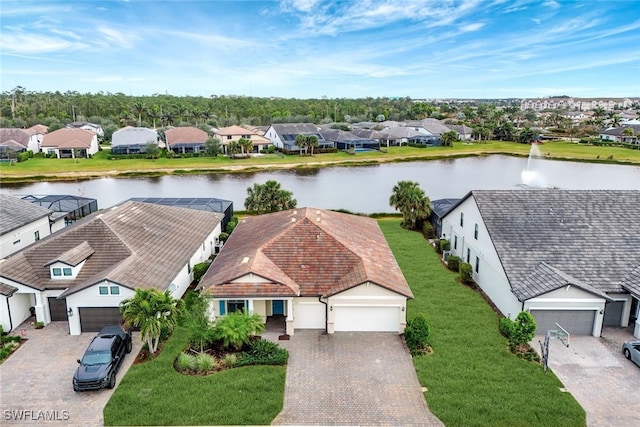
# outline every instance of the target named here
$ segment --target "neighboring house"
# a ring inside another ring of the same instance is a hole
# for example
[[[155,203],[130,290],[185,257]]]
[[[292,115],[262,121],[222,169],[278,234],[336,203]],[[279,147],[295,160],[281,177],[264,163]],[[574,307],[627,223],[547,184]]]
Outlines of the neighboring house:
[[[237,142],[241,139],[251,140],[252,144],[252,153],[259,153],[262,149],[267,149],[271,142],[268,138],[260,135],[257,132],[235,125],[218,129],[215,133],[215,135],[220,141],[224,153],[228,155],[228,147],[231,142]]]
[[[298,135],[315,136],[318,138],[318,148],[334,148],[333,142],[325,141],[320,133],[320,129],[314,123],[281,123],[277,124],[272,124],[266,131],[264,136],[269,139],[276,148],[286,151],[293,151],[298,152],[303,149],[298,147],[295,140]]]
[[[625,124],[620,127],[612,128],[605,129],[600,131],[599,136],[600,140],[605,140],[622,143],[633,144],[639,144],[640,128],[640,124]],[[629,129],[629,128],[633,131],[631,135],[628,135],[625,129]]]
[[[558,329],[556,322],[572,334],[600,336],[603,325],[627,326],[640,315],[640,217],[637,210],[640,205],[640,191],[628,190],[589,190],[520,189],[516,190],[473,190],[442,217],[442,236],[451,241],[451,252],[473,266],[473,279],[503,314],[513,320],[520,311],[529,311],[535,318],[538,325],[538,333],[544,334],[551,329]]]
[[[364,137],[361,137],[353,133],[337,129],[320,129],[320,133],[325,141],[332,142],[338,150],[351,150],[360,151],[379,150],[380,148],[380,142],[376,140]]]
[[[421,133],[412,128],[406,127],[393,127],[386,130],[380,131],[382,137],[381,141],[383,145],[390,146],[398,146],[407,145],[410,139],[417,136],[424,135],[426,134]]]
[[[451,130],[453,130],[457,132],[458,136],[458,140],[466,141],[474,139],[473,138],[473,128],[469,127],[465,125],[445,125]]]
[[[40,152],[40,145],[44,137],[44,133],[40,133],[33,129],[4,128],[0,128],[0,151],[8,151],[21,152],[30,150],[34,153]]]
[[[197,287],[211,300],[212,316],[219,317],[240,309],[259,314],[265,322],[271,317],[284,319],[286,333],[292,335],[296,329],[323,329],[330,333],[341,331],[385,331],[402,333],[406,324],[406,300],[414,297],[376,221],[370,218],[312,208],[301,208],[242,219]]]
[[[119,305],[122,300],[133,296],[136,288],[168,290],[174,298],[181,298],[193,279],[192,269],[195,264],[205,261],[214,253],[216,238],[220,235],[222,215],[218,213],[138,202],[129,201],[92,215],[26,248],[3,261],[0,273],[0,320],[5,330],[10,332],[30,316],[30,306],[35,308],[36,319],[47,324],[52,321],[68,321],[70,335],[98,331],[104,326],[121,322]]]
[[[374,140],[379,142],[381,141],[383,137],[382,133],[376,130],[370,129],[352,128],[350,132],[353,134],[366,139]]]
[[[41,144],[42,151],[50,155],[54,155],[58,158],[76,158],[80,157],[87,158],[98,152],[99,147],[96,133],[81,129],[63,128],[52,132],[45,134]]]
[[[453,198],[447,198],[443,199],[431,200],[431,212],[429,217],[429,221],[434,228],[434,232],[436,237],[442,236],[442,219],[445,214],[449,212],[450,209],[458,203],[461,199]]]
[[[435,136],[440,137],[444,133],[451,131],[451,128],[441,123],[439,120],[431,118],[415,121],[406,121],[401,124],[422,134]]]
[[[148,144],[153,144],[158,145],[158,135],[156,130],[143,127],[132,127],[128,126],[120,129],[113,133],[111,144],[111,153],[116,154],[134,154],[145,153]]]
[[[98,210],[98,204],[96,199],[70,195],[27,195],[20,198],[31,203],[51,210],[50,222],[51,234]]]
[[[442,144],[440,137],[433,135],[418,134],[408,139],[408,144],[424,144],[428,146],[441,146]]]
[[[204,131],[195,127],[175,127],[165,131],[166,144],[168,149],[178,153],[200,153],[205,151],[205,142],[209,139],[209,135]]]
[[[104,137],[104,130],[100,125],[88,122],[82,121],[76,121],[66,125],[66,128],[75,129],[81,129],[89,131],[94,133],[100,137]]]
[[[0,258],[4,258],[14,253],[51,234],[50,221],[50,217],[53,212],[49,209],[39,206],[10,195],[0,194]]]

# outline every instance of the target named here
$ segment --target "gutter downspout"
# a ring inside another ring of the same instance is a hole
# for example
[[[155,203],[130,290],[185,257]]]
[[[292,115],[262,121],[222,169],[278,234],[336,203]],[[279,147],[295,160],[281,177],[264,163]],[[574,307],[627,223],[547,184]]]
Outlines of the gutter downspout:
[[[322,301],[322,296],[319,296],[319,302],[325,305],[325,334],[328,334],[328,326],[327,328],[328,322],[328,305],[326,302]]]
[[[13,294],[12,295],[6,298],[8,314],[9,319],[9,323],[10,327],[9,332],[13,331],[13,325],[11,312],[10,307],[9,299]]]

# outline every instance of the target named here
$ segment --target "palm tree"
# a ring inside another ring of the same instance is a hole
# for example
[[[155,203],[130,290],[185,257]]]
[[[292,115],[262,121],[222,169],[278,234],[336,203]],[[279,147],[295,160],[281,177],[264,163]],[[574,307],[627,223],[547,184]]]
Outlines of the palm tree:
[[[295,139],[296,145],[301,148],[300,153],[299,152],[300,156],[302,153],[302,149],[304,149],[306,154],[308,144],[308,140],[307,136],[302,134],[298,134]]]
[[[238,142],[240,146],[242,151],[247,153],[248,154],[249,154],[253,147],[253,143],[250,139],[246,138],[240,138]]]
[[[309,135],[307,138],[307,146],[311,148],[311,156],[313,156],[313,152],[314,148],[319,146],[319,141],[317,136],[315,135]]]
[[[454,142],[458,140],[458,134],[456,131],[452,130],[451,131],[445,132],[441,135],[440,139],[441,139],[443,146],[445,146],[452,147]]]
[[[140,329],[141,334],[148,347],[150,353],[156,353],[160,339],[163,333],[169,333],[173,331],[177,325],[178,319],[183,309],[183,301],[172,297],[169,291],[162,292],[156,289],[143,289],[137,288],[132,298],[123,300],[120,304],[120,308],[126,328],[136,327]]]
[[[389,201],[389,205],[400,211],[403,216],[402,227],[412,230],[415,229],[419,222],[428,218],[431,212],[429,199],[419,185],[419,183],[411,181],[399,181],[393,188]]]
[[[242,147],[240,145],[238,141],[231,141],[227,146],[227,154],[228,154],[233,158],[235,158],[235,155],[241,152]]]
[[[255,184],[251,187],[247,188],[247,192],[248,196],[245,200],[245,209],[251,212],[264,213],[275,212],[295,208],[297,204],[297,200],[292,198],[293,193],[289,191],[282,189],[280,183],[274,180],[270,180],[263,184]]]
[[[133,113],[137,114],[138,118],[138,126],[142,125],[141,117],[142,113],[146,112],[147,111],[147,107],[143,100],[136,100],[133,104],[131,108]]]

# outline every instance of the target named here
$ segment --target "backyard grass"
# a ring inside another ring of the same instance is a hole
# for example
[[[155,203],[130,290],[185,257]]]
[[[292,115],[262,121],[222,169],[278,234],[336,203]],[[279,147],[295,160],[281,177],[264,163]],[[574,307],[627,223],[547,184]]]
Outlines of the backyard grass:
[[[585,412],[571,394],[560,392],[562,384],[551,371],[544,372],[540,365],[518,359],[509,352],[506,340],[498,332],[498,317],[479,293],[457,282],[457,274],[446,269],[440,262],[437,253],[420,234],[401,229],[399,219],[380,219],[379,223],[416,299],[408,301],[408,319],[422,312],[427,318],[431,326],[430,343],[433,349],[433,355],[414,357],[414,365],[421,384],[429,389],[425,394],[430,410],[448,426],[584,426],[586,422]]]
[[[253,366],[230,369],[207,376],[189,376],[180,374],[174,370],[173,363],[176,357],[188,345],[187,332],[182,328],[178,328],[167,342],[159,356],[154,360],[132,366],[122,380],[104,410],[104,425],[269,425],[283,407],[285,376],[285,366]]]
[[[246,171],[282,168],[314,168],[335,165],[354,165],[384,162],[410,161],[496,154],[527,156],[530,150],[530,145],[510,142],[489,141],[482,143],[458,143],[451,147],[418,148],[414,147],[388,147],[386,152],[373,151],[359,153],[352,155],[342,152],[304,156],[289,155],[281,157],[276,154],[270,154],[244,159],[232,159],[222,156],[214,157],[139,159],[124,159],[112,160],[108,159],[108,150],[99,152],[90,159],[56,159],[34,158],[16,164],[0,163],[0,181],[11,182],[87,178],[103,176],[117,176],[154,175],[172,173],[200,173]],[[545,157],[555,159],[609,163],[640,164],[640,151],[618,147],[588,146],[564,141],[548,142],[540,146],[541,151]]]

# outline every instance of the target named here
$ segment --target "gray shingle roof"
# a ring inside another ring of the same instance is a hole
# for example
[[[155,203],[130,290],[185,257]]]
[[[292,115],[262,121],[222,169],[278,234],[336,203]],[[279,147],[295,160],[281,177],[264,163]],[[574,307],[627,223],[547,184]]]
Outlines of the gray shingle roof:
[[[549,291],[556,284],[564,280],[579,286],[590,287],[599,292],[624,292],[623,288],[640,290],[640,276],[637,272],[640,265],[640,191],[630,190],[571,190],[549,189],[520,189],[516,190],[474,190],[468,195],[473,195],[513,290],[521,298],[531,297]],[[548,274],[553,283],[542,287],[533,277],[536,272]],[[547,267],[539,267],[544,262]]]
[[[76,292],[103,280],[108,280],[130,288],[156,288],[165,291],[205,239],[222,219],[222,214],[183,208],[129,201],[88,217],[11,256],[3,262],[0,276],[36,289],[68,289],[64,295]],[[89,253],[89,246],[93,251],[87,259],[75,280],[52,280],[48,266],[49,261],[67,257],[74,260]]]
[[[0,235],[3,235],[30,223],[37,220],[50,215],[53,211],[23,200],[17,197],[4,194],[0,194]]]

